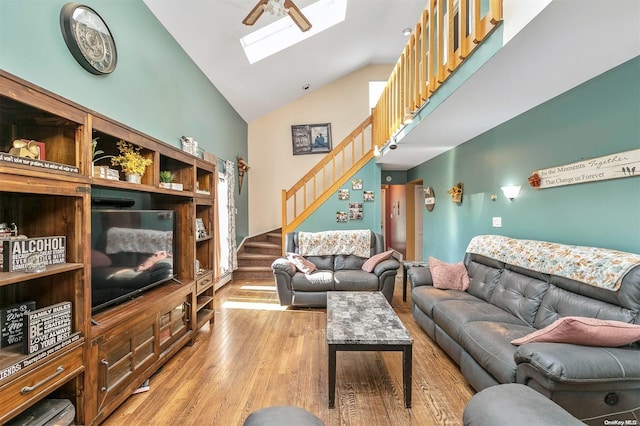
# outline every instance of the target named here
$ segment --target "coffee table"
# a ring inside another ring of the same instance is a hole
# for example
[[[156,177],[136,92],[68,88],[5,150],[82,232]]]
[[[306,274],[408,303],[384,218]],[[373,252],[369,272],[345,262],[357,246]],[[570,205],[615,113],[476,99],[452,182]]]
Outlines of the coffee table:
[[[369,292],[365,291],[357,292],[336,291],[327,293],[327,338],[329,353],[329,408],[333,408],[335,403],[336,367],[336,351],[401,351],[403,355],[403,382],[405,405],[406,409],[411,407],[412,360],[412,347],[413,339],[385,297],[379,292]]]

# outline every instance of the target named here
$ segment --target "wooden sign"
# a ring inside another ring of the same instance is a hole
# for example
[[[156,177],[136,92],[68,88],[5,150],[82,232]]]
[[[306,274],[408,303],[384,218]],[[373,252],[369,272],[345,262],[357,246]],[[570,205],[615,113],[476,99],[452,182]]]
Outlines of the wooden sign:
[[[628,177],[636,176],[640,176],[640,149],[623,152],[554,167],[535,171],[529,178],[529,182],[532,187],[541,189],[574,184]]]
[[[0,310],[0,348],[9,346],[22,341],[23,331],[23,318],[24,314],[33,311],[35,308],[35,301],[29,301],[9,306]]]
[[[72,306],[71,302],[64,302],[50,306],[30,312],[24,315],[23,330],[23,353],[30,354],[51,347],[71,337],[72,317]]]
[[[3,256],[2,269],[5,272],[26,271],[29,265],[34,259],[46,265],[58,264],[66,262],[66,236],[53,236],[47,237],[6,240],[2,241],[3,246],[2,255]]]

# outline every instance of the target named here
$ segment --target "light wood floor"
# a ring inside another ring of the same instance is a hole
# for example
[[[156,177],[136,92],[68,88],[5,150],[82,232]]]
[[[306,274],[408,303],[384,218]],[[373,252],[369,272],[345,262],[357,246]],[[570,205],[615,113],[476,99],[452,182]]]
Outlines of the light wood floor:
[[[340,425],[388,426],[393,425],[460,425],[464,407],[474,392],[465,381],[458,368],[428,337],[412,318],[409,300],[402,302],[401,278],[398,278],[392,304],[414,339],[413,364],[412,409],[405,409],[403,404],[401,352],[337,352],[336,408],[328,409],[328,385],[326,331],[326,309],[280,310],[273,282],[232,282],[216,292],[217,306],[215,324],[201,329],[193,346],[184,348],[151,378],[150,391],[132,396],[102,424],[109,426],[122,425],[211,425],[230,426],[241,425],[248,415],[259,408],[276,405],[295,405],[310,411],[322,419],[327,426]]]

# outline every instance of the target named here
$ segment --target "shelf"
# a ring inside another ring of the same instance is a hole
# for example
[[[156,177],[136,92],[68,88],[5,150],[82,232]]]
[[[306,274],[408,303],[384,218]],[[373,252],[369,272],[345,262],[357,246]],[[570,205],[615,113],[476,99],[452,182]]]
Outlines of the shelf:
[[[0,384],[6,381],[13,380],[23,375],[45,363],[49,362],[53,358],[71,351],[78,347],[83,346],[85,339],[81,337],[56,351],[43,350],[37,353],[27,355],[22,353],[22,342],[0,349],[0,372],[4,371],[12,366],[20,364],[27,360],[35,360],[27,365],[20,365],[19,371],[10,374],[7,371],[6,376],[0,376]]]
[[[207,236],[202,238],[196,239],[196,243],[198,243],[211,240],[213,237],[210,235]]]
[[[69,271],[80,270],[84,268],[84,264],[78,263],[67,263],[63,264],[48,265],[45,271],[37,273],[29,273],[20,271],[18,272],[0,272],[0,287],[7,285],[14,284],[39,278],[58,274]]]
[[[214,296],[200,296],[200,294],[197,298],[197,311],[199,311],[206,305],[214,300]]]
[[[212,309],[201,309],[197,314],[196,326],[195,328],[196,330],[201,328],[204,324],[211,321],[214,317],[215,311]]]

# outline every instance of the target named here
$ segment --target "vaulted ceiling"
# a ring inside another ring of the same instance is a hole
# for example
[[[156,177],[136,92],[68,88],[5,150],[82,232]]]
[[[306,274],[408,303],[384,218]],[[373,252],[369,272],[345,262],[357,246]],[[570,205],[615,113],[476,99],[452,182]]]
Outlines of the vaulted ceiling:
[[[398,149],[389,152],[378,160],[384,170],[404,170],[419,164],[512,118],[640,54],[640,1],[636,0],[554,0],[456,91],[400,141]],[[241,37],[277,19],[265,13],[252,28],[240,23],[258,0],[144,0],[150,9],[222,94],[247,122],[251,121],[348,74],[366,65],[380,63],[395,64],[408,38],[401,33],[404,28],[413,28],[426,4],[426,0],[348,0],[346,21],[251,66],[244,54],[239,41]],[[504,0],[506,18],[512,8],[524,7],[528,0]],[[316,0],[294,0],[299,8],[304,8]],[[463,123],[458,117],[466,117]]]

